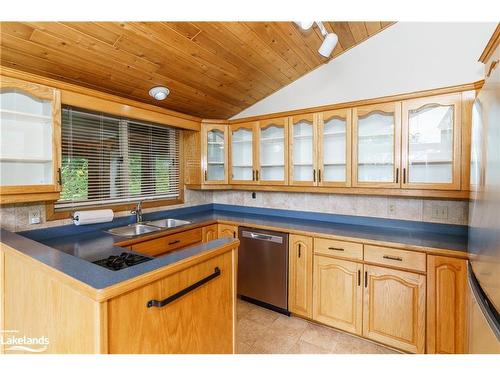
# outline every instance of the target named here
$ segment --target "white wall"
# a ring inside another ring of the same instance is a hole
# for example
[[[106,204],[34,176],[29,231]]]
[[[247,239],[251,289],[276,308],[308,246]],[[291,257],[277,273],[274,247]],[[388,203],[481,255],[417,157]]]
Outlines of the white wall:
[[[479,57],[496,27],[496,23],[425,23],[399,22],[324,65],[309,73],[233,117],[237,118],[349,101],[443,87],[473,82],[484,78],[483,64],[478,62]]]

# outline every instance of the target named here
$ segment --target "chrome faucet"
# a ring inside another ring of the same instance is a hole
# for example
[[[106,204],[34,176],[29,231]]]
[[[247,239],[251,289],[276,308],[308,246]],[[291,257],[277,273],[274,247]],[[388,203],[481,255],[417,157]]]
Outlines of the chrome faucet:
[[[131,214],[135,214],[136,216],[136,223],[138,223],[142,222],[142,209],[141,204],[142,206],[142,201],[139,201],[137,204],[135,209],[131,210]]]

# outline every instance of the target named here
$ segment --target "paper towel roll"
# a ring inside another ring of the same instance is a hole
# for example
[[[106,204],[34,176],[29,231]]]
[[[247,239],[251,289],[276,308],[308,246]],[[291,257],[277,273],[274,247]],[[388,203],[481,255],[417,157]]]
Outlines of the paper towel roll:
[[[73,214],[73,221],[75,225],[82,225],[98,223],[102,223],[109,222],[113,220],[114,214],[111,209],[103,209],[101,210],[96,210],[78,211]]]

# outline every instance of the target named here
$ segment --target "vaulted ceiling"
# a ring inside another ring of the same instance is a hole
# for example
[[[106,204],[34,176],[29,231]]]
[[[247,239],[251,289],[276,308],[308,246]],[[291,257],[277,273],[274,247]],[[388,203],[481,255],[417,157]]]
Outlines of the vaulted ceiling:
[[[302,33],[293,22],[63,22],[0,22],[1,65],[77,84],[204,118],[228,118],[328,61],[316,52],[323,40],[317,28]],[[336,33],[340,39],[331,59],[360,43],[392,24],[391,22],[324,22],[327,29]],[[155,101],[147,94],[150,88],[158,85],[167,86],[172,92],[165,101]]]

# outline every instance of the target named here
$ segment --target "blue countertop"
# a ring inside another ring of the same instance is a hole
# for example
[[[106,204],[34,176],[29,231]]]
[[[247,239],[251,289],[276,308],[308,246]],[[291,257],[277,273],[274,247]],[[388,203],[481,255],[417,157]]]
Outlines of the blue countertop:
[[[463,226],[384,219],[270,209],[227,205],[209,204],[146,214],[143,220],[154,220],[162,218],[178,218],[191,221],[195,224],[209,223],[218,220],[230,221],[242,226],[266,226],[275,228],[285,232],[291,230],[317,233],[410,245],[428,248],[462,251],[467,251],[467,227]],[[102,259],[103,255],[118,255],[126,249],[113,245],[127,238],[114,236],[104,231],[110,228],[129,224],[133,222],[133,216],[117,218],[111,223],[77,226],[71,225],[14,233],[1,229],[1,241],[14,248],[96,289],[102,289],[126,280],[204,252],[209,251],[235,240],[225,238],[173,252],[157,257],[150,261],[117,271],[112,271],[91,263],[95,260]]]

